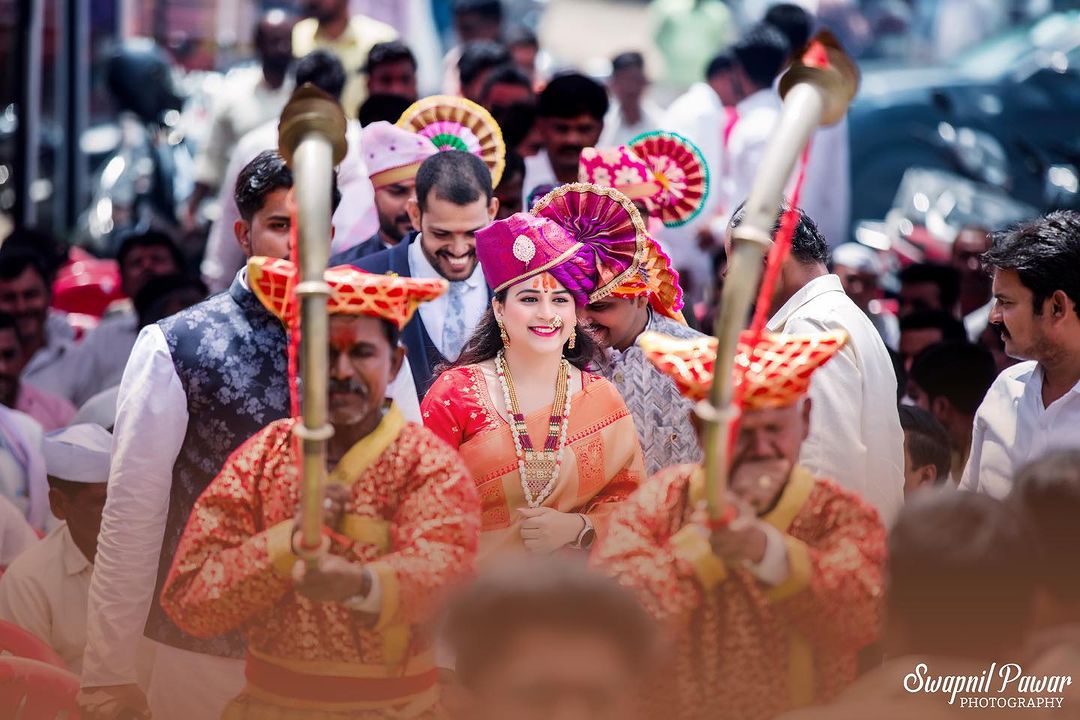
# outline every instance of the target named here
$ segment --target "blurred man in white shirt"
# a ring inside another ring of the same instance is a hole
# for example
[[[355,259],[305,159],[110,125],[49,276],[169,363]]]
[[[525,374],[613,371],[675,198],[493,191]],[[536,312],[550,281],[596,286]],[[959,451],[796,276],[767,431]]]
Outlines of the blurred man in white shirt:
[[[195,189],[187,203],[187,222],[192,224],[199,205],[221,185],[230,154],[242,136],[264,122],[277,118],[292,93],[293,83],[288,71],[292,60],[292,34],[296,18],[282,10],[276,9],[263,14],[255,28],[254,41],[259,64],[234,69],[227,74],[213,102],[210,132],[195,161]]]
[[[49,484],[49,502],[53,515],[63,522],[40,542],[32,546],[14,562],[0,580],[0,619],[13,623],[37,636],[52,647],[74,673],[80,672],[86,639],[86,611],[90,580],[108,479],[111,439],[109,432],[97,425],[76,425],[48,434],[42,444]]]
[[[864,312],[846,295],[838,277],[827,271],[828,246],[811,219],[799,210],[800,218],[793,238],[791,252],[781,268],[765,330],[776,333],[803,334],[845,330],[850,340],[832,361],[815,373],[808,393],[813,402],[809,436],[802,446],[799,461],[818,475],[831,478],[859,494],[878,509],[884,523],[889,526],[903,503],[904,474],[903,433],[896,405],[897,382],[892,362],[879,333]],[[742,219],[741,207],[731,221],[735,227]]]
[[[1003,497],[1012,489],[1014,475],[1022,465],[1052,450],[1080,447],[1080,233],[1080,212],[1057,211],[994,236],[992,247],[982,258],[985,266],[992,269],[994,302],[989,321],[1001,331],[1007,355],[1024,361],[1003,371],[991,387],[975,416],[972,446],[960,488]]]
[[[641,133],[661,129],[661,109],[644,95],[650,82],[645,70],[644,58],[640,52],[627,52],[617,55],[612,61],[612,72],[607,86],[613,101],[604,121],[604,129],[598,145],[605,147],[623,145]]]

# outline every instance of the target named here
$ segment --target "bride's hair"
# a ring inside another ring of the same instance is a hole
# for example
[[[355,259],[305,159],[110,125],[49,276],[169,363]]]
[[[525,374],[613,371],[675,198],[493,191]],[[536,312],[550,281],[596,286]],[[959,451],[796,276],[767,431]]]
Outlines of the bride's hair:
[[[436,375],[447,369],[480,363],[494,358],[503,345],[499,328],[493,309],[489,307],[472,335],[467,342],[457,360],[442,367],[436,369]],[[574,350],[564,344],[564,357],[579,370],[587,371],[600,355],[600,346],[594,337],[579,324]],[[504,290],[494,296],[500,303],[505,303],[508,291]]]

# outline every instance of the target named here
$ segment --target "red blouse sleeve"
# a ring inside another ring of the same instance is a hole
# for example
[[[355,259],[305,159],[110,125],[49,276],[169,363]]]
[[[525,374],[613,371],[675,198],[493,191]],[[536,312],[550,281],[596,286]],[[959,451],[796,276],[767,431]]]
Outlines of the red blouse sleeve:
[[[447,370],[439,376],[429,389],[421,404],[421,414],[425,426],[456,450],[472,435],[471,427],[482,411],[474,395],[478,391],[473,376],[473,371],[469,366]]]

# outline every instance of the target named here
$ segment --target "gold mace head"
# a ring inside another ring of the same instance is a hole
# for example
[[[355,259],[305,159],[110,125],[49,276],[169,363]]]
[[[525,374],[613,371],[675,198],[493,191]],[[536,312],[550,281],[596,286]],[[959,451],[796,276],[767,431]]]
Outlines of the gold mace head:
[[[331,144],[333,155],[333,163],[335,167],[344,157],[347,149],[346,136],[346,119],[339,103],[331,96],[308,82],[295,91],[281,114],[278,127],[279,133],[279,152],[288,164],[292,166],[293,153],[304,137],[313,133],[323,136]]]
[[[825,99],[825,105],[821,121],[821,125],[831,125],[841,121],[857,90],[859,82],[859,71],[854,61],[847,55],[834,35],[827,31],[821,31],[812,38],[799,56],[784,73],[779,84],[780,96],[784,97],[793,86],[800,83],[812,83],[822,91]]]

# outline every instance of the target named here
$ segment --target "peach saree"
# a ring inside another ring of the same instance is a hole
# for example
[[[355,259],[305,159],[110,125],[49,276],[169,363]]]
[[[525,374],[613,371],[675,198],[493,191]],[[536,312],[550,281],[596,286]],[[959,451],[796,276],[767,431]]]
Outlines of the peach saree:
[[[462,454],[481,495],[482,529],[478,562],[482,564],[493,558],[525,549],[520,534],[520,509],[528,506],[521,486],[513,435],[506,419],[493,404],[489,388],[499,389],[494,372],[478,364],[446,370],[433,384],[420,407],[425,425]],[[614,386],[599,376],[582,372],[582,388],[572,395],[567,439],[560,474],[554,489],[541,505],[558,511],[588,514],[599,537],[605,534],[606,520],[615,503],[625,500],[637,487],[644,475],[643,459],[632,417]],[[533,442],[542,444],[547,431],[551,406],[538,409],[527,416],[526,423]]]

